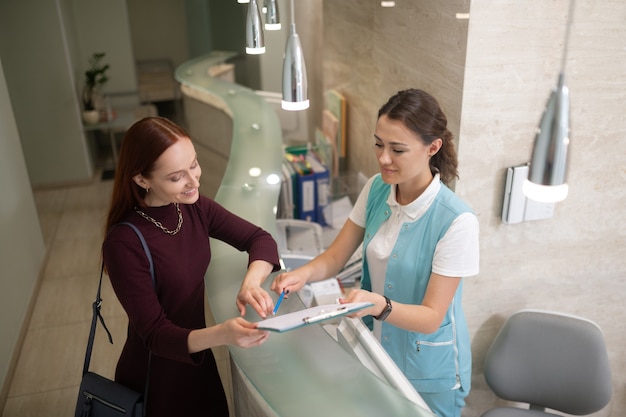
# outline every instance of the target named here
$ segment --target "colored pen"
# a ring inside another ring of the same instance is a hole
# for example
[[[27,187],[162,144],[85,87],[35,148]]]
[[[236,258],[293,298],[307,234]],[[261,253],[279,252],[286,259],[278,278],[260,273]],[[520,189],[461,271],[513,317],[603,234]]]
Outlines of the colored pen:
[[[285,291],[283,290],[280,295],[275,306],[272,314],[274,315],[276,314],[281,303],[285,295]]]

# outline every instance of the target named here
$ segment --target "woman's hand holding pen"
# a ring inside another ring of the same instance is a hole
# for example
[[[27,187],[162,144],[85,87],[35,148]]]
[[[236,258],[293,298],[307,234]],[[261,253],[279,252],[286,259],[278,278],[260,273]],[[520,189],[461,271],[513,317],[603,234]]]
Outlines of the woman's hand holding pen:
[[[282,273],[277,276],[272,283],[270,289],[278,294],[284,293],[287,294],[293,293],[299,291],[307,282],[307,278],[301,272],[300,274],[298,270]]]

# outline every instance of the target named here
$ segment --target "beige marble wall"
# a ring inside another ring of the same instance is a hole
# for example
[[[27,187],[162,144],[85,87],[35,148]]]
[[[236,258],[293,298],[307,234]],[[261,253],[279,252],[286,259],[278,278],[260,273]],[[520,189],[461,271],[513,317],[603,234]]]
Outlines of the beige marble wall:
[[[595,416],[626,416],[626,358],[623,347],[626,337],[626,313],[622,307],[626,286],[626,170],[624,166],[626,151],[624,104],[626,99],[626,3],[619,0],[579,0],[576,5],[567,66],[567,83],[571,92],[572,140],[569,177],[571,195],[557,206],[553,218],[514,225],[501,224],[505,168],[528,161],[537,124],[559,71],[569,2],[565,0],[489,0],[469,2],[397,2],[396,9],[381,9],[376,1],[326,0],[324,4],[325,39],[324,88],[339,88],[349,99],[349,169],[371,174],[378,170],[370,148],[377,109],[390,94],[403,87],[421,87],[435,94],[449,116],[451,130],[459,137],[460,178],[455,191],[471,204],[479,218],[481,230],[481,274],[465,281],[464,303],[473,337],[474,383],[464,415],[477,416],[499,402],[485,385],[482,370],[485,352],[504,319],[517,310],[525,308],[551,309],[584,316],[600,324],[607,338],[614,382],[614,394],[610,405]],[[456,20],[455,13],[471,11],[469,21]]]
[[[483,387],[481,368],[485,347],[505,316],[520,308],[546,308],[581,315],[596,321],[603,329],[608,341],[615,386],[613,401],[600,415],[626,415],[625,379],[626,361],[623,350],[626,333],[622,295],[626,294],[626,233],[624,207],[626,200],[625,140],[626,122],[623,111],[626,98],[626,2],[595,0],[577,1],[575,9],[565,76],[571,93],[572,140],[569,171],[570,193],[565,201],[557,205],[553,219],[507,226],[500,222],[505,167],[527,162],[531,151],[534,132],[551,89],[556,83],[561,61],[565,25],[569,2],[563,0],[522,2],[512,1],[474,1],[471,7],[461,125],[460,165],[467,174],[458,184],[457,192],[471,203],[479,216],[481,225],[481,274],[477,279],[467,280],[466,303],[473,330],[477,388]]]
[[[396,91],[410,87],[422,88],[434,94],[445,109],[452,132],[458,132],[459,128],[462,98],[465,45],[468,21],[456,19],[456,13],[469,11],[469,0],[440,1],[434,0],[396,2],[399,6],[395,8],[381,8],[378,1],[344,0],[325,0],[324,5],[324,89],[335,88],[346,96],[348,103],[348,169],[356,172],[360,171],[369,176],[377,172],[377,165],[373,155],[373,134],[378,108]]]

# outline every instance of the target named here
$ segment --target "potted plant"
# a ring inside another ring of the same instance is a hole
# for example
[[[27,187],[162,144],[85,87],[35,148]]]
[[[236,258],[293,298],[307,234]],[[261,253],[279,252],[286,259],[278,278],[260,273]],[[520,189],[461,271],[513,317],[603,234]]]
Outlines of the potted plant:
[[[109,68],[109,65],[102,62],[102,61],[106,54],[103,51],[98,53],[94,53],[89,59],[90,68],[85,71],[85,79],[82,94],[83,110],[84,108],[83,117],[86,123],[97,123],[99,120],[99,112],[97,108],[97,100],[99,96],[100,89],[108,80],[106,73]]]

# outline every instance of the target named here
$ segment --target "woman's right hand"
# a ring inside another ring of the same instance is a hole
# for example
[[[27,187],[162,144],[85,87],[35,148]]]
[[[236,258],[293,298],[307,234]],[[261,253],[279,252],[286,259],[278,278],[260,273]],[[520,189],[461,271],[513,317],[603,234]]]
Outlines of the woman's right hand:
[[[293,293],[299,291],[307,282],[307,278],[297,269],[292,271],[282,273],[276,276],[270,287],[270,289],[280,295],[284,290],[286,294]]]
[[[261,330],[257,329],[257,324],[249,322],[241,317],[235,317],[237,318],[230,319],[222,323],[225,332],[226,344],[243,348],[247,348],[263,344],[269,338],[269,331]]]

